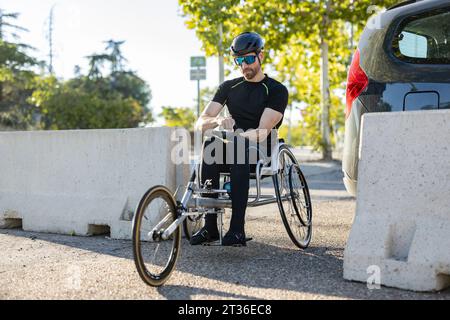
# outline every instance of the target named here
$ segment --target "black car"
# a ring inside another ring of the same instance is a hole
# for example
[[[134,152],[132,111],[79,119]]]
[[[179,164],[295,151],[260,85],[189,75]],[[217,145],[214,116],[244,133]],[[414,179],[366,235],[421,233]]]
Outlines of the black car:
[[[357,183],[361,117],[366,112],[388,112],[442,109],[450,109],[450,0],[424,0],[422,1],[407,1],[399,4],[371,19],[364,30],[349,70],[346,95],[347,101],[344,148],[342,165],[345,187],[350,194],[355,195]]]

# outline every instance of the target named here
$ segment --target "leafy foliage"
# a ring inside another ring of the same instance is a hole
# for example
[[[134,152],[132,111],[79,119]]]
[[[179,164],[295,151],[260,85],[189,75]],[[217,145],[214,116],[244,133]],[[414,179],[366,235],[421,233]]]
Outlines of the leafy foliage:
[[[76,77],[65,81],[57,79],[54,75],[47,76],[36,73],[39,67],[43,70],[44,64],[27,54],[30,48],[25,44],[8,42],[4,39],[7,27],[15,32],[27,30],[8,21],[18,19],[19,13],[6,13],[0,9],[0,126],[15,129],[81,129],[104,128],[127,128],[154,121],[151,111],[148,107],[151,100],[151,91],[147,83],[134,72],[126,69],[126,58],[122,55],[121,46],[125,41],[106,40],[105,52],[88,56],[88,64],[89,68],[87,74],[83,75],[80,67],[76,67]],[[19,38],[15,33],[10,33],[13,38]],[[109,70],[105,70],[105,66],[109,66]]]
[[[333,133],[344,129],[344,102],[342,98],[346,80],[346,73],[356,42],[368,19],[375,11],[373,6],[391,6],[399,0],[289,0],[269,1],[261,0],[229,1],[213,0],[208,1],[194,0],[179,0],[179,4],[186,19],[187,27],[195,30],[207,55],[222,54],[218,49],[217,23],[222,23],[224,30],[224,43],[230,44],[233,36],[246,31],[254,31],[260,33],[266,41],[265,51],[266,55],[265,62],[276,74],[278,79],[288,85],[290,93],[290,102],[294,105],[302,105],[301,113],[303,117],[302,130],[303,138],[296,140],[323,150],[323,143],[321,133],[321,98],[321,42],[326,41],[329,46],[329,72],[331,101],[330,102],[330,119],[328,125]],[[333,134],[332,141],[336,139]]]
[[[36,118],[38,111],[34,106],[27,101],[31,95],[33,90],[32,83],[35,74],[32,68],[38,65],[38,61],[31,57],[25,52],[26,48],[18,44],[11,43],[0,39],[0,125],[3,127],[13,127],[22,129],[26,129],[35,126]]]
[[[34,92],[32,98],[34,103],[39,106],[43,116],[42,122],[45,129],[82,129],[105,128],[123,128],[136,127],[143,122],[153,122],[153,118],[149,109],[145,107],[151,99],[150,89],[146,83],[132,72],[119,71],[104,77],[98,77],[92,78],[88,75],[72,79],[65,82],[59,82],[54,77],[50,77],[37,80],[37,88]]]
[[[164,118],[166,125],[172,127],[182,127],[188,130],[193,130],[196,119],[197,121],[196,112],[193,108],[185,107],[171,107],[167,106],[162,108],[163,109],[160,115]],[[200,113],[204,110],[213,97],[215,93],[217,88],[207,87],[200,90]]]
[[[162,111],[160,115],[164,118],[167,126],[172,127],[182,127],[188,130],[192,131],[196,120],[197,119],[194,111],[192,108],[182,107],[162,107]]]

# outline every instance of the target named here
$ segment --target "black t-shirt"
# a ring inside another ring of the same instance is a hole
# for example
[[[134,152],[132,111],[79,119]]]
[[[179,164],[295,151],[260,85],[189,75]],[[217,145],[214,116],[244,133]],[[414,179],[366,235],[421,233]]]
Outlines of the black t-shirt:
[[[259,125],[260,120],[265,108],[269,108],[284,114],[288,101],[288,90],[284,85],[266,75],[262,81],[258,82],[251,82],[247,81],[242,77],[226,81],[222,83],[212,100],[223,105],[227,105],[230,115],[236,121],[235,129],[242,129],[245,131],[251,129],[257,129]],[[283,119],[276,125],[277,130],[281,126]]]

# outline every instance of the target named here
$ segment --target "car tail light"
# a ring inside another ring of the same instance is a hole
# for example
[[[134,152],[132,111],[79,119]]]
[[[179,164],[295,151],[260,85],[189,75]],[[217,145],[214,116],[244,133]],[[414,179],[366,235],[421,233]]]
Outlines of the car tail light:
[[[348,74],[346,96],[346,102],[347,100],[346,109],[346,119],[350,114],[351,109],[354,101],[366,88],[369,82],[368,77],[362,69],[360,65],[360,52],[358,48],[354,55]]]

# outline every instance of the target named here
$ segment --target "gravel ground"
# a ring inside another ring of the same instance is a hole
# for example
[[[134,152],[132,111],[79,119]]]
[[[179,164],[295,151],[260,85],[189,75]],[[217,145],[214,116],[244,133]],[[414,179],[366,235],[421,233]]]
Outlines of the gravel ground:
[[[439,293],[417,293],[383,287],[377,290],[369,290],[364,283],[349,282],[343,279],[343,253],[355,210],[355,201],[346,194],[340,181],[339,163],[304,163],[303,168],[312,189],[314,220],[314,233],[310,248],[301,252],[292,244],[285,231],[275,204],[248,210],[246,227],[247,235],[255,238],[244,248],[206,247],[191,247],[184,238],[176,270],[163,288],[151,288],[144,284],[138,276],[133,261],[130,241],[113,240],[103,237],[80,237],[26,232],[19,230],[0,230],[0,299],[450,299],[450,290]]]

